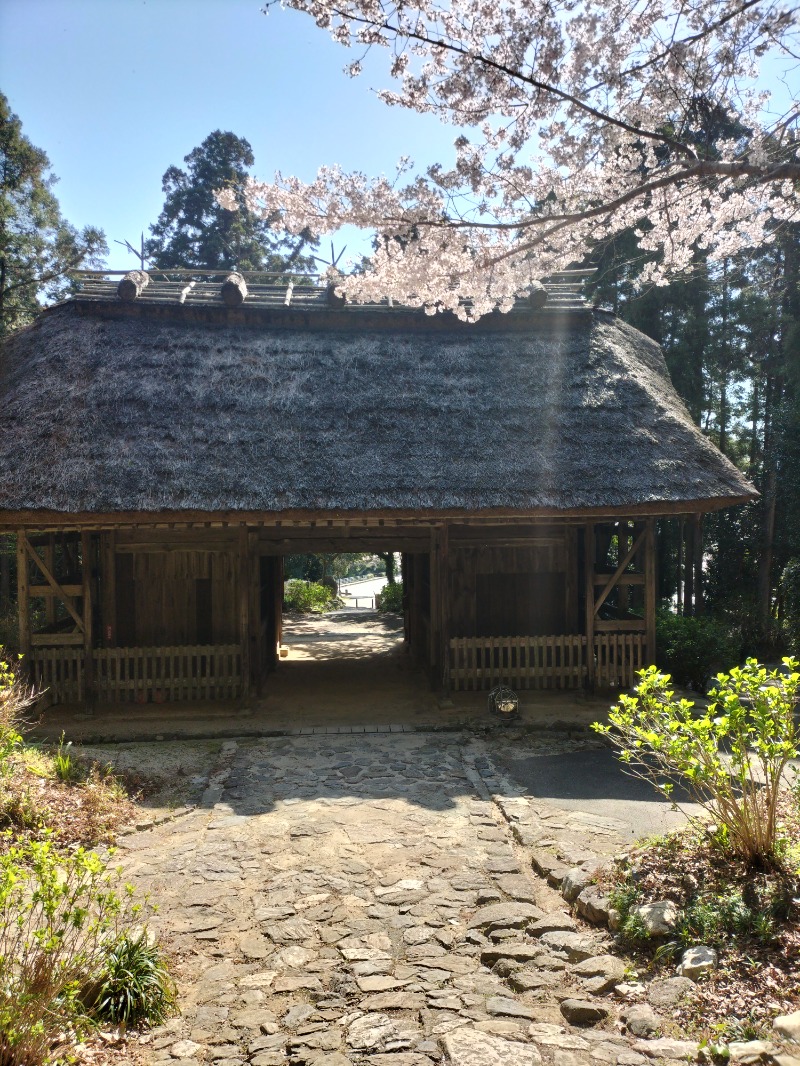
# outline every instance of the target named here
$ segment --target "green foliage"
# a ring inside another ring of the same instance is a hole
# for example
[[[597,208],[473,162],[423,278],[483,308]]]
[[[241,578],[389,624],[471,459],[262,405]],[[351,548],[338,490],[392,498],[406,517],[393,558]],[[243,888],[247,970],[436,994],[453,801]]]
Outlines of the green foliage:
[[[634,696],[623,695],[609,714],[609,725],[595,723],[593,729],[609,738],[627,770],[651,783],[664,795],[671,799],[675,783],[687,790],[689,797],[711,815],[731,849],[746,862],[761,867],[781,861],[777,811],[783,773],[791,759],[798,758],[800,738],[794,716],[800,681],[796,660],[785,659],[786,672],[766,669],[751,658],[745,666],[717,676],[717,686],[710,694],[711,702],[706,712],[697,712],[692,701],[676,700],[669,678],[654,667],[641,671]]]
[[[783,631],[792,653],[800,653],[800,558],[791,558],[785,567],[781,577],[781,591],[783,602]]]
[[[0,337],[29,323],[40,308],[40,298],[50,301],[60,299],[70,288],[69,272],[81,266],[101,266],[100,257],[108,252],[103,232],[88,226],[79,232],[62,218],[58,202],[51,189],[57,180],[50,173],[50,163],[45,152],[33,145],[23,133],[20,119],[11,111],[7,98],[0,93]]]
[[[723,623],[707,617],[688,617],[661,610],[657,616],[656,635],[656,660],[659,667],[670,675],[676,684],[704,693],[715,669],[730,661],[738,659],[739,643],[735,634]]]
[[[53,767],[57,779],[65,783],[74,783],[84,780],[86,775],[83,769],[73,757],[70,751],[73,742],[65,742],[65,736],[62,730],[58,747],[53,756]]]
[[[93,1006],[93,1013],[101,1020],[129,1026],[141,1023],[160,1024],[170,1015],[175,1003],[174,986],[160,950],[144,929],[137,933],[125,932],[113,945],[105,957],[102,979],[97,998]]]
[[[109,869],[96,853],[81,848],[64,854],[57,850],[48,836],[43,840],[13,844],[0,858],[0,1066],[33,1066],[62,1058],[70,1042],[93,1025],[93,991],[101,987],[111,971],[109,959],[142,909],[142,904],[133,902],[133,887],[119,884],[119,873]]]
[[[331,607],[335,601],[335,595],[331,589],[321,584],[295,579],[291,579],[284,584],[284,607],[289,610],[293,610],[303,613],[322,613]]]
[[[376,596],[376,607],[378,611],[385,612],[402,613],[403,609],[403,587],[402,583],[394,582],[396,583],[386,585]]]
[[[275,218],[262,219],[246,208],[244,190],[254,158],[250,142],[230,132],[216,130],[185,157],[186,171],[172,165],[163,175],[162,188],[166,196],[164,206],[156,223],[150,227],[152,236],[146,243],[146,254],[156,268],[192,268],[278,272],[307,272],[314,269],[314,260],[302,251],[317,244],[305,233],[292,237],[278,234],[272,227]],[[224,210],[216,200],[215,191],[231,189],[235,192],[238,210]]]
[[[4,649],[0,645],[0,801],[2,798],[3,782],[11,773],[11,758],[19,749],[22,744],[22,733],[25,711],[33,704],[34,695],[31,689],[20,679],[16,669],[16,664],[4,654]]]

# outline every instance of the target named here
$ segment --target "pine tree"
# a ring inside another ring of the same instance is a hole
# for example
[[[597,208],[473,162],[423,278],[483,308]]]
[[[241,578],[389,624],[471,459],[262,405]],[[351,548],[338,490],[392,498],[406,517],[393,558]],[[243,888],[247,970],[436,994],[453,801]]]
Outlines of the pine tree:
[[[70,272],[80,267],[98,267],[107,250],[104,234],[96,228],[86,227],[80,232],[64,220],[52,188],[57,179],[50,173],[50,162],[45,152],[34,146],[23,133],[20,119],[11,110],[7,98],[0,92],[0,335],[6,334],[31,322],[44,303],[61,299],[72,287]]]
[[[313,269],[313,260],[305,251],[316,246],[306,233],[292,238],[271,228],[272,219],[259,217],[245,209],[244,188],[255,158],[249,141],[230,132],[216,130],[185,157],[186,170],[171,165],[163,176],[162,187],[166,196],[164,206],[156,223],[150,227],[152,236],[146,243],[146,253],[152,266],[161,269],[171,268],[262,271],[267,273],[306,272]],[[214,193],[224,188],[234,190],[239,210],[222,209]]]

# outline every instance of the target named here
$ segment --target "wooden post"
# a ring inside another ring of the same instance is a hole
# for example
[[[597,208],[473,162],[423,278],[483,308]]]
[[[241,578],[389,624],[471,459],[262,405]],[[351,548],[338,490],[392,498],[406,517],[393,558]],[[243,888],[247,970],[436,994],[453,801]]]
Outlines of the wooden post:
[[[249,610],[248,612],[251,680],[252,691],[260,692],[262,677],[262,627],[260,585],[260,562],[258,554],[258,534],[256,530],[248,531]]]
[[[239,529],[238,550],[239,574],[239,635],[241,654],[242,684],[242,696],[250,695],[251,687],[250,644],[250,563],[248,545],[248,533],[246,525],[242,525]]]
[[[449,538],[449,525],[445,522],[442,527],[439,542],[439,590],[438,594],[440,599],[440,650],[439,654],[442,689],[445,694],[449,693],[450,687],[450,632],[451,628],[450,575]]]
[[[695,574],[694,563],[694,537],[695,525],[692,517],[686,524],[685,529],[684,568],[684,598],[683,602],[684,608],[683,612],[685,616],[694,616],[694,578]]]
[[[578,557],[577,528],[573,526],[566,526],[564,530],[565,546],[565,610],[566,632],[575,635],[578,631],[579,602],[578,595]]]
[[[593,691],[595,683],[594,635],[595,601],[594,577],[596,548],[595,537],[595,526],[593,522],[588,522],[585,527],[584,534],[585,539],[584,550],[585,585],[585,623],[587,643],[586,654],[588,688]]]
[[[657,593],[656,570],[656,547],[655,520],[652,516],[646,520],[645,551],[645,584],[644,589],[646,636],[646,665],[651,665],[655,663],[656,655],[656,607]]]
[[[112,531],[101,533],[101,591],[102,613],[102,639],[104,647],[112,647],[117,645],[116,592],[116,533]]]
[[[55,574],[54,559],[55,561],[54,544],[54,535],[50,533],[47,537],[47,542],[44,548],[44,559],[47,566],[51,573]],[[47,625],[50,626],[54,624],[56,620],[56,604],[55,597],[51,595],[46,598],[45,616]]]
[[[93,633],[92,585],[91,534],[85,530],[81,532],[82,601],[83,605],[82,612],[84,636],[84,692],[87,699],[91,699],[94,690]]]
[[[441,634],[440,565],[440,547],[441,531],[440,527],[431,527],[430,572],[429,598],[430,602],[430,620],[428,658],[432,684],[437,686],[438,682],[440,660]]]
[[[30,658],[31,641],[30,636],[28,563],[26,547],[27,540],[25,530],[17,530],[17,586],[19,637],[19,649],[24,658],[23,663],[24,669],[29,672],[31,667]]]

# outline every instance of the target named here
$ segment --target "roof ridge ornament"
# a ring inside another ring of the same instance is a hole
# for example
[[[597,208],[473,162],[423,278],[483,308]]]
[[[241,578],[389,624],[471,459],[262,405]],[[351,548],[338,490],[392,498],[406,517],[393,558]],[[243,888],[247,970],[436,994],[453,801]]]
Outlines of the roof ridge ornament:
[[[125,302],[132,302],[140,296],[142,292],[150,283],[150,276],[145,270],[134,270],[127,273],[120,281],[117,287],[117,293],[119,298]]]
[[[237,272],[233,272],[226,277],[221,288],[221,295],[225,304],[230,307],[234,307],[241,306],[247,297],[248,293],[248,289],[243,275]]]

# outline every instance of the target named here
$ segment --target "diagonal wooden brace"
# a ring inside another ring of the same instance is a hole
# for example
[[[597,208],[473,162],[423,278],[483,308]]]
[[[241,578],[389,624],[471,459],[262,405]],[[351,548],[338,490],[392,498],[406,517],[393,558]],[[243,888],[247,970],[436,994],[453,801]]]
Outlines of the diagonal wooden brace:
[[[610,581],[606,584],[594,605],[594,615],[596,616],[603,604],[625,570],[628,566],[644,540],[646,535],[646,528],[636,537],[632,546],[617,568]]]
[[[30,544],[26,536],[23,543],[28,556],[36,565],[54,591],[63,602],[68,612],[76,623],[81,633],[85,630],[83,620],[75,608],[72,600],[59,584],[50,571],[46,564]]]

